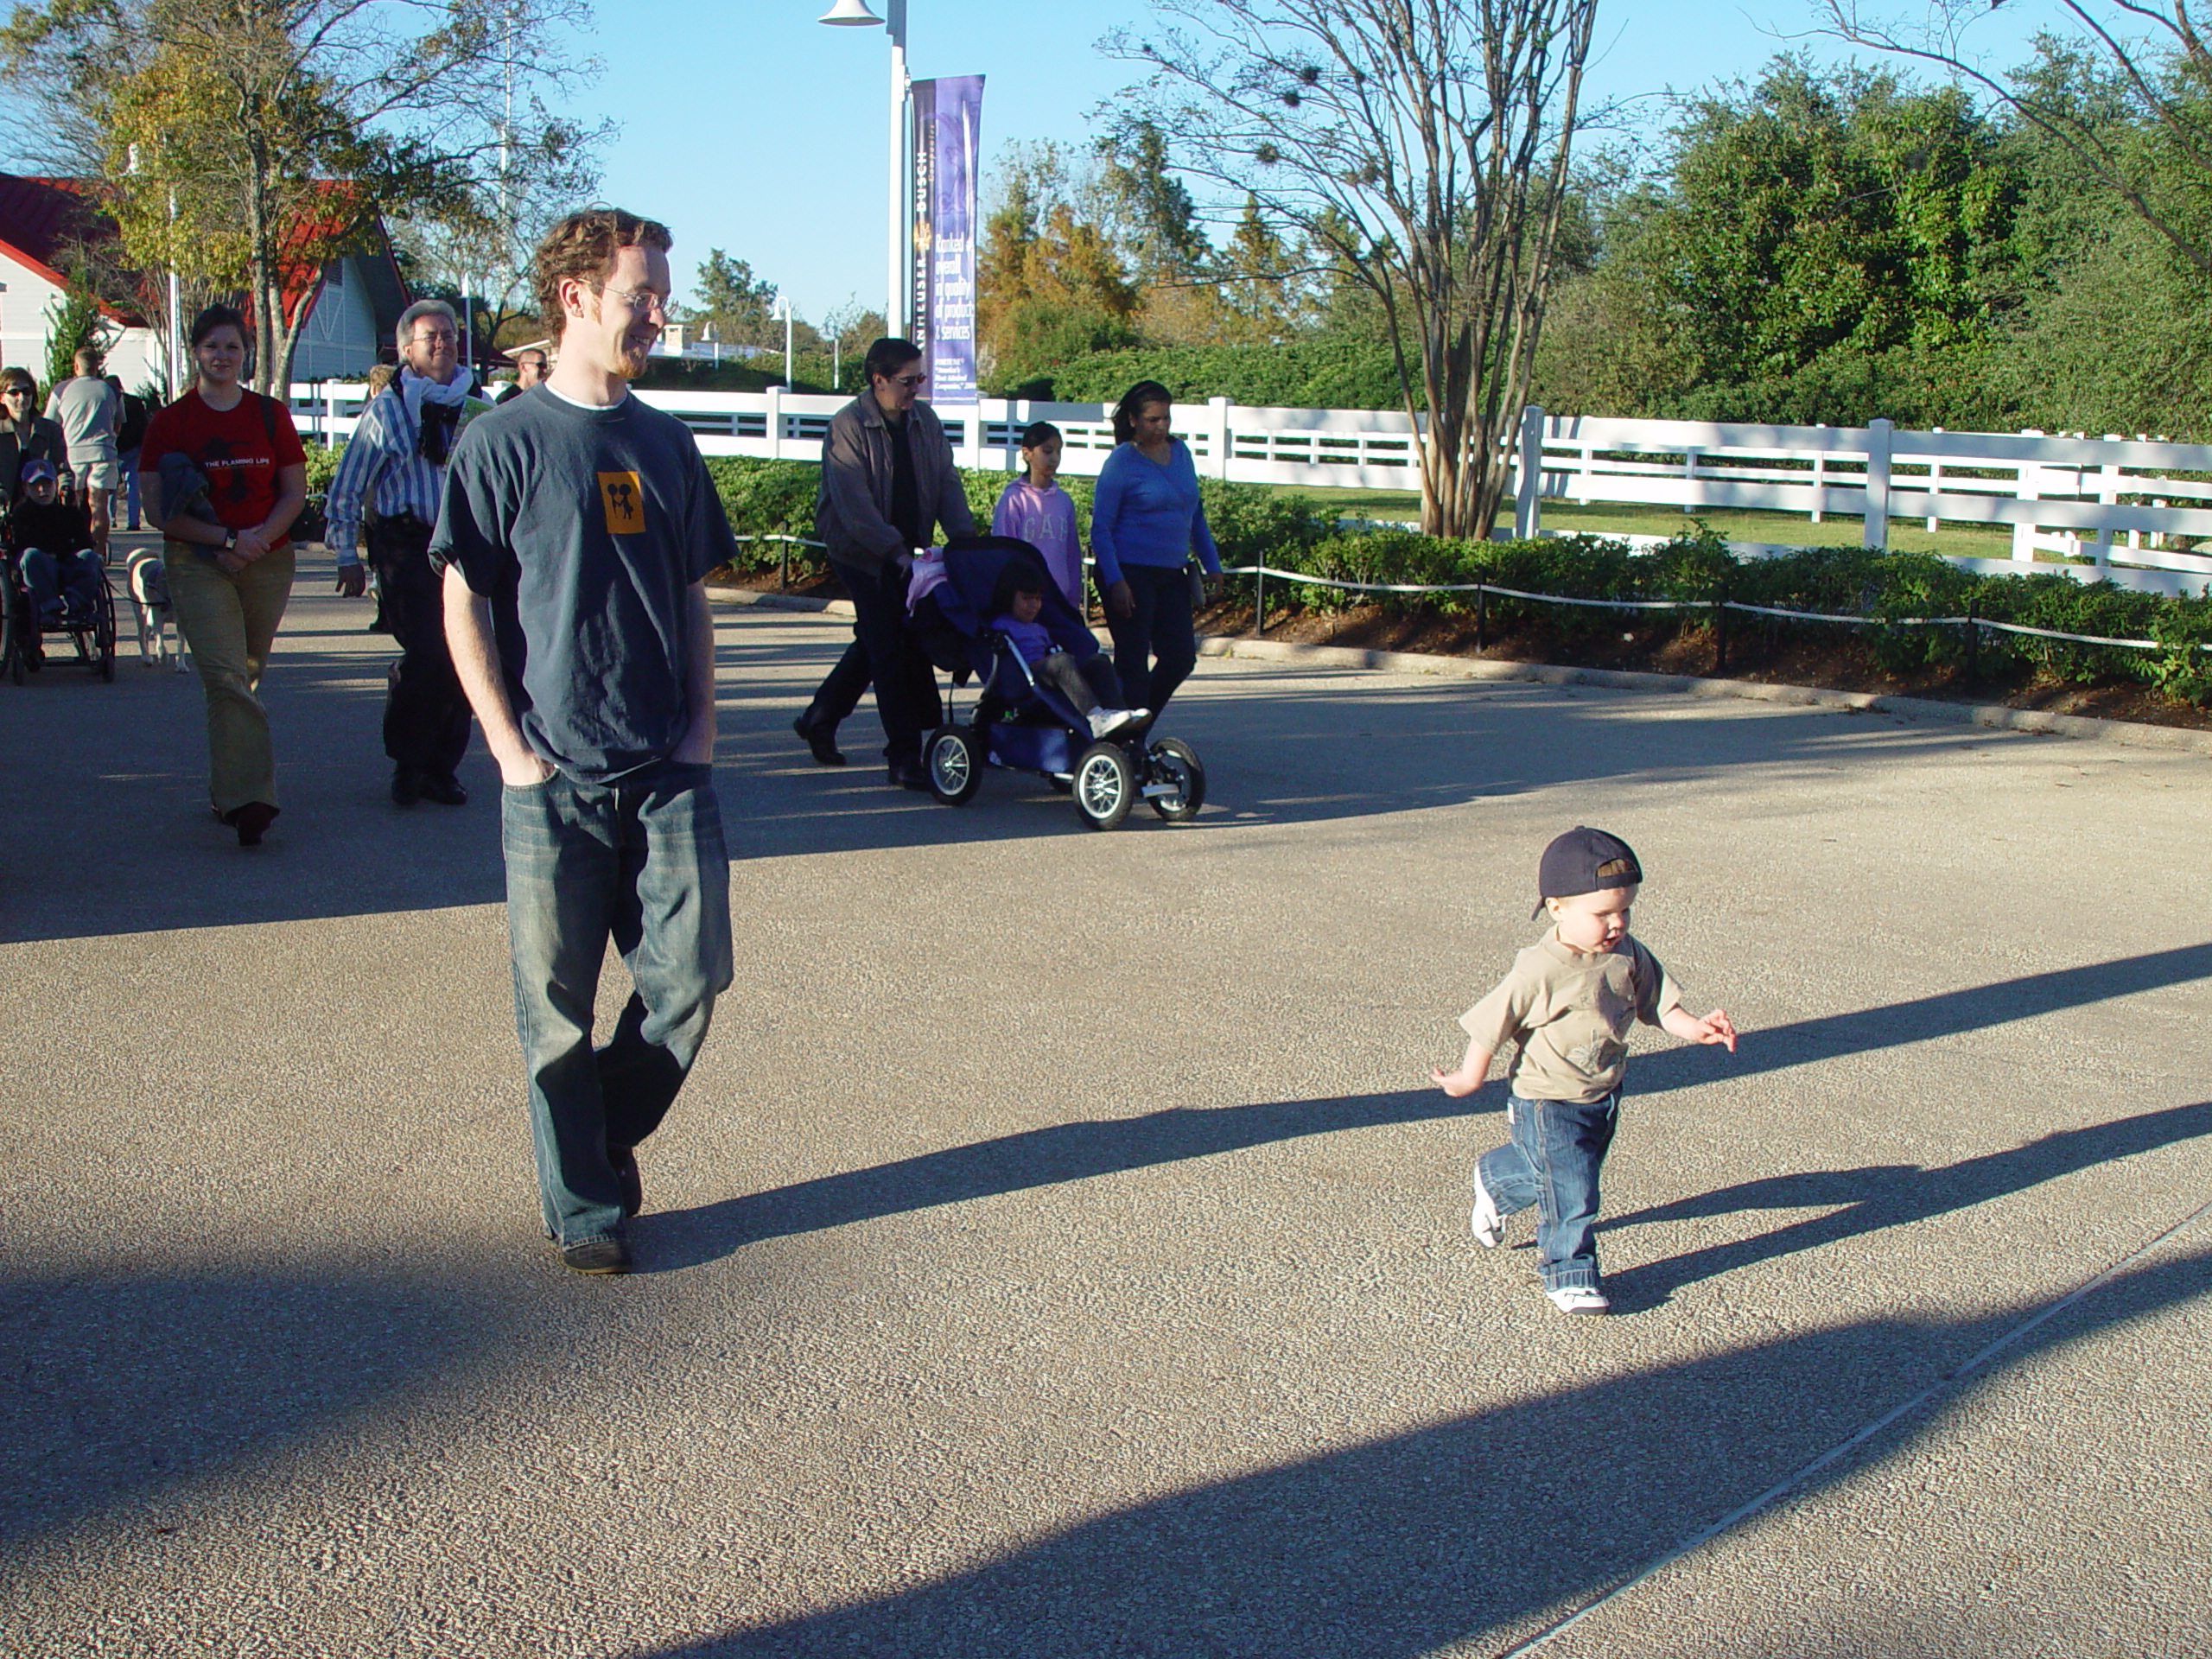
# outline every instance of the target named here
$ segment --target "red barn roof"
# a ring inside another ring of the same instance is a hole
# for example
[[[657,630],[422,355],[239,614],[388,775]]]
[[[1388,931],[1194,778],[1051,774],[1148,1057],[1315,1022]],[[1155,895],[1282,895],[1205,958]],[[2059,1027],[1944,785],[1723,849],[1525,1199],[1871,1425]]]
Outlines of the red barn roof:
[[[29,177],[0,173],[0,249],[60,287],[67,283],[59,264],[68,247],[111,241],[120,233],[115,220],[98,208],[96,181]],[[279,242],[280,279],[286,323],[296,327],[312,308],[326,278],[327,261],[297,257],[302,245],[328,239],[351,215],[332,211],[289,227]],[[380,222],[372,221],[369,232],[376,245],[370,257],[378,255],[403,297],[406,290]],[[102,309],[112,320],[130,326],[145,326],[145,318],[103,302]],[[352,191],[348,181],[327,181],[318,192],[327,199],[341,199]],[[150,299],[150,280],[140,275],[132,284]]]

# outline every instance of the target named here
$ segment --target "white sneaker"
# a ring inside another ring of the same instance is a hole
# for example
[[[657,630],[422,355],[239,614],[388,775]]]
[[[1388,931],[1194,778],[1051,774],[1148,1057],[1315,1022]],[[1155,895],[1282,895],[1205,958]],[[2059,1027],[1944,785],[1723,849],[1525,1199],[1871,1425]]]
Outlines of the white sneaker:
[[[1091,711],[1088,717],[1091,734],[1095,740],[1103,739],[1122,730],[1141,718],[1141,711],[1124,709],[1109,709],[1102,708]]]
[[[1503,1241],[1503,1222],[1481,1178],[1478,1166],[1473,1177],[1475,1200],[1471,1218],[1472,1231],[1477,1241],[1486,1249],[1496,1249]]]
[[[1610,1300],[1602,1291],[1593,1287],[1575,1287],[1548,1290],[1545,1294],[1556,1309],[1567,1314],[1597,1315],[1609,1313],[1611,1307]]]

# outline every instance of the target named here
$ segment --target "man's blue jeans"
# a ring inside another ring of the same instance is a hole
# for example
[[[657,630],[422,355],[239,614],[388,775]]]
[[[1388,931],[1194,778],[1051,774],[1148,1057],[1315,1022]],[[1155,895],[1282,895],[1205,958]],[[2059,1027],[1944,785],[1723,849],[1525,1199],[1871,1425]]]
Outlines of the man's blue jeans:
[[[1480,1178],[1501,1216],[1512,1215],[1533,1204],[1539,1209],[1537,1240],[1545,1289],[1599,1287],[1599,1273],[1592,1227],[1600,1205],[1599,1178],[1602,1163],[1615,1133],[1620,1096],[1618,1090],[1605,1098],[1589,1104],[1508,1097],[1509,1143],[1484,1155],[1478,1165]]]
[[[609,1154],[638,1145],[662,1122],[705,1039],[715,997],[732,982],[728,860],[710,767],[667,762],[616,785],[582,784],[558,773],[541,785],[502,790],[502,832],[518,1030],[524,1058],[545,1230],[563,1247],[620,1235],[623,1218],[621,1187]],[[607,943],[613,939],[635,988],[604,1047],[593,1049],[594,1001]]]

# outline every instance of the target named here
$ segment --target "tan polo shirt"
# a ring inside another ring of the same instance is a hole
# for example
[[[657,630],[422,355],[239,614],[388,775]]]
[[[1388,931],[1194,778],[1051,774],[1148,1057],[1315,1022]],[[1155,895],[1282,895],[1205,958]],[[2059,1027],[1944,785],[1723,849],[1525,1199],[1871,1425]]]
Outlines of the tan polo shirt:
[[[1654,1026],[1682,1000],[1678,988],[1653,954],[1633,938],[1624,938],[1616,950],[1602,955],[1579,954],[1549,937],[1520,952],[1507,978],[1459,1019],[1464,1030],[1494,1054],[1510,1042],[1519,1045],[1510,1072],[1511,1090],[1522,1098],[1593,1103],[1618,1087],[1625,1070],[1627,1033],[1636,1020]]]

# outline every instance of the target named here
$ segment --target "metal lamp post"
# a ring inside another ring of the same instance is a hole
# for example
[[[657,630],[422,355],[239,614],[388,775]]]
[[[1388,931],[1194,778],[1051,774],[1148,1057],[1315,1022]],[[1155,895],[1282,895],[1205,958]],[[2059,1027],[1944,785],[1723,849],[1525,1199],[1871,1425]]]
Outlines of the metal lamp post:
[[[891,45],[888,214],[888,296],[885,315],[888,332],[898,336],[907,335],[910,298],[906,244],[906,194],[909,182],[906,151],[908,93],[906,0],[885,0],[886,15],[880,18],[870,10],[866,0],[839,0],[817,21],[827,26],[887,28]]]

